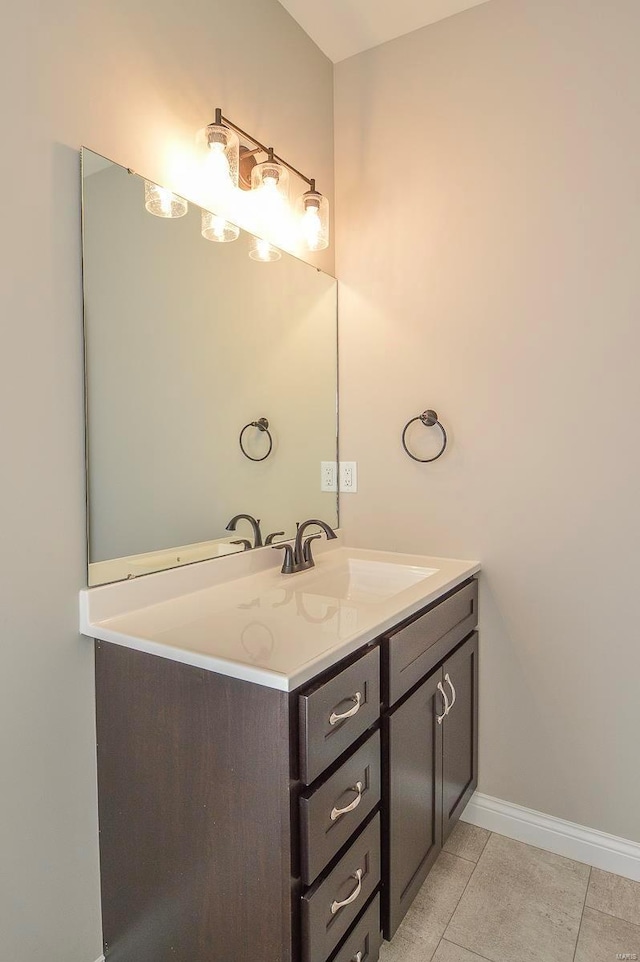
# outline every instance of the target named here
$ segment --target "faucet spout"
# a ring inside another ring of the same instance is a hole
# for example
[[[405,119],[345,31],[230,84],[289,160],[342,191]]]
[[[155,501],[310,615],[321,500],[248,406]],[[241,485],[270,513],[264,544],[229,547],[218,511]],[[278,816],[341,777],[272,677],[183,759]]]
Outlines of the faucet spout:
[[[337,535],[329,525],[321,520],[311,519],[298,525],[294,546],[289,543],[273,545],[274,548],[285,551],[285,558],[280,572],[286,574],[295,573],[306,570],[315,566],[311,548],[312,542],[321,537],[321,533],[315,533],[309,536],[303,536],[306,529],[313,526],[319,526],[325,534],[327,540],[337,539]]]
[[[311,548],[311,542],[321,536],[317,533],[304,539],[304,533],[310,527],[317,526],[321,528],[328,540],[336,539],[337,535],[327,523],[318,519],[309,519],[299,525],[296,536],[294,547],[294,560],[298,570],[303,570],[315,566]]]
[[[249,522],[253,530],[254,540],[254,548],[262,547],[263,543],[260,525],[260,520],[255,518],[249,514],[243,513],[234,516],[229,522],[226,527],[226,530],[235,532],[238,521],[245,520]]]

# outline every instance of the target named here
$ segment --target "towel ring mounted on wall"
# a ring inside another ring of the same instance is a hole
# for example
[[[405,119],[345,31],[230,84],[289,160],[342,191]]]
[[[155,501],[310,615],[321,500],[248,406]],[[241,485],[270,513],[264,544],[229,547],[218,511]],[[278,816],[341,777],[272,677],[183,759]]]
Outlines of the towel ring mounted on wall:
[[[259,462],[265,460],[271,453],[273,446],[273,440],[269,428],[269,421],[263,417],[256,421],[250,422],[244,426],[239,435],[239,444],[242,452],[246,458],[255,462]],[[262,457],[253,457],[247,452],[243,444],[243,437],[246,431],[252,427],[257,428],[259,432],[266,433],[269,443],[268,449]]]
[[[444,427],[439,420],[437,413],[433,410],[426,410],[420,415],[412,419],[406,424],[402,433],[402,444],[405,451],[412,460],[422,463],[429,463],[434,461],[441,457],[447,446],[448,440],[446,432]],[[428,427],[439,426],[443,439],[441,450],[433,457],[429,458],[420,458],[411,453],[406,444],[406,435],[410,426],[419,420],[424,426]]]

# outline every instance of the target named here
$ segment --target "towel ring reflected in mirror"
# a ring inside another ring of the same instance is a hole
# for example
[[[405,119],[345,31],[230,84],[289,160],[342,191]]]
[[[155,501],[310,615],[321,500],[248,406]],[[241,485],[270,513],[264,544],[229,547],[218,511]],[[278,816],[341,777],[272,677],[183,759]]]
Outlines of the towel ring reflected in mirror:
[[[406,424],[402,433],[402,445],[407,455],[415,461],[422,463],[429,463],[435,461],[441,457],[447,446],[448,441],[447,434],[444,427],[439,420],[437,413],[430,409],[425,411],[420,415],[413,418]],[[419,421],[426,427],[438,426],[442,434],[442,447],[436,455],[430,458],[420,458],[413,454],[409,449],[406,442],[406,436],[408,430],[412,424]]]
[[[242,452],[245,457],[255,462],[259,462],[265,460],[271,453],[273,446],[273,439],[269,429],[269,421],[264,417],[254,421],[250,422],[244,426],[239,435],[239,444]],[[267,434],[268,440],[268,448],[265,454],[260,457],[254,457],[248,453],[244,446],[243,439],[245,432],[252,427],[256,428],[259,432]]]

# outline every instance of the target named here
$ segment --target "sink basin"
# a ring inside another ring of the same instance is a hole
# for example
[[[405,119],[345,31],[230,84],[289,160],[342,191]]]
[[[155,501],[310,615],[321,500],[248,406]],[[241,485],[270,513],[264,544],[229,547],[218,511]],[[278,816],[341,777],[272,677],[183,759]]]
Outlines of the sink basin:
[[[437,573],[440,569],[350,558],[346,562],[311,579],[304,587],[300,586],[304,593],[323,596],[359,604],[377,603],[388,599],[415,585]]]

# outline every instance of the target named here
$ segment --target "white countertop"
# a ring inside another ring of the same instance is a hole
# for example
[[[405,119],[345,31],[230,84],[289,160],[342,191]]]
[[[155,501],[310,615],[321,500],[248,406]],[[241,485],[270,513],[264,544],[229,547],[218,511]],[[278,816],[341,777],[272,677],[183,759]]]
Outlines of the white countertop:
[[[280,690],[290,692],[481,570],[478,562],[352,548],[325,542],[316,553],[316,567],[290,576],[280,574],[281,555],[267,549],[201,563],[124,582],[84,590],[80,594],[80,630],[84,635]]]

